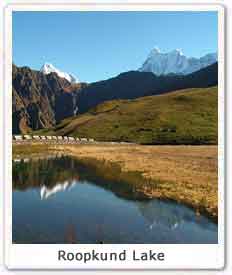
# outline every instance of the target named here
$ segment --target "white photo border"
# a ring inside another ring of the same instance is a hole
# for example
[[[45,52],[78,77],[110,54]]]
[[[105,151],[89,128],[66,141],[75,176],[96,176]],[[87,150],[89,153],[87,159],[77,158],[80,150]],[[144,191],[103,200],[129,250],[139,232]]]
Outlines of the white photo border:
[[[224,194],[225,186],[225,156],[224,152],[225,134],[224,130],[225,116],[224,109],[225,87],[225,40],[224,36],[225,30],[225,9],[222,5],[216,4],[178,4],[134,3],[74,3],[33,3],[31,0],[30,4],[10,4],[5,6],[4,23],[4,50],[5,54],[4,65],[4,124],[5,133],[4,136],[4,184],[4,202],[5,212],[4,214],[5,264],[8,269],[82,269],[90,270],[95,269],[106,270],[121,269],[125,270],[140,269],[173,269],[171,270],[191,269],[222,270],[225,266],[225,198]],[[91,245],[59,244],[36,244],[30,245],[12,244],[12,132],[12,51],[12,12],[15,11],[217,11],[218,13],[218,207],[218,244],[167,244],[160,245],[154,244],[147,245],[143,244],[126,245],[112,244]],[[151,249],[160,252],[164,252],[167,257],[166,261],[162,262],[135,262],[131,259],[120,263],[115,262],[111,263],[107,262],[90,262],[86,264],[78,262],[58,262],[57,253],[61,249],[72,252],[78,251],[87,252],[94,249],[103,252],[119,252],[123,249],[127,250],[130,255],[133,249],[141,252]]]

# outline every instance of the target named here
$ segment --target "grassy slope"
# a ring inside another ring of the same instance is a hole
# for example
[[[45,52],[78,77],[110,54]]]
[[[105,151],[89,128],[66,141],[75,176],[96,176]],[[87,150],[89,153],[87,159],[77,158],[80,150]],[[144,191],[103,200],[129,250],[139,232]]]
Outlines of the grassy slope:
[[[43,134],[69,135],[81,137],[91,137],[97,140],[116,141],[125,141],[136,142],[144,144],[217,144],[217,87],[188,89],[157,96],[151,96],[140,98],[133,100],[117,100],[109,101],[99,105],[88,112],[75,118],[70,118],[65,120],[52,130],[43,130],[38,133]]]

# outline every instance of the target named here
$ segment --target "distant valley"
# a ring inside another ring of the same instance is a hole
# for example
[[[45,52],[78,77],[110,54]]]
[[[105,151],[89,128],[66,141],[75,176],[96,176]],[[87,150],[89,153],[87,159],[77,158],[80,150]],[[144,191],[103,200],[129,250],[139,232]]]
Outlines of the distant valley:
[[[217,98],[218,66],[216,62],[189,74],[168,74],[157,75],[152,72],[145,72],[140,70],[121,73],[117,76],[109,79],[92,83],[83,83],[71,74],[65,73],[57,69],[51,64],[45,64],[40,71],[33,70],[28,67],[19,67],[13,65],[12,85],[13,89],[13,134],[23,134],[36,132],[49,133],[87,136],[102,140],[132,141],[149,144],[159,144],[164,143],[179,144],[183,143],[200,144],[217,143],[217,135],[215,131],[217,122]],[[205,136],[200,136],[205,128]],[[186,117],[186,123],[181,120]],[[199,130],[199,134],[195,132]]]

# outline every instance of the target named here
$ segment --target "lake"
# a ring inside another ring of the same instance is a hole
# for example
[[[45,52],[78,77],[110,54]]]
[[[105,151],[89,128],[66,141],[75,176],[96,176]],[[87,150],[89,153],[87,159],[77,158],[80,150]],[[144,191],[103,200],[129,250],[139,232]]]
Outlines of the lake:
[[[115,167],[105,169],[104,176],[93,166],[71,157],[65,156],[54,156],[49,158],[13,160],[13,221],[12,238],[14,243],[87,243],[91,244],[100,243],[128,243],[167,244],[188,243],[205,244],[218,242],[217,224],[205,217],[196,215],[193,210],[183,205],[173,202],[145,198],[136,186],[131,185],[125,180],[120,180],[116,177],[119,173]],[[139,182],[140,178],[135,175],[135,182]]]

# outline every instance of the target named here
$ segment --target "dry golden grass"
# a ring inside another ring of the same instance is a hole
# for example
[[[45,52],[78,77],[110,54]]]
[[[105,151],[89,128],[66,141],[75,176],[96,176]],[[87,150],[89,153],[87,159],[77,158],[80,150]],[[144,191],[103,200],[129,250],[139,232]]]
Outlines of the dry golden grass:
[[[144,187],[143,193],[148,197],[166,199],[170,199],[187,205],[195,209],[197,213],[201,213],[207,215],[217,222],[218,212],[218,186],[217,165],[218,161],[217,152],[217,146],[150,146],[130,144],[118,144],[100,143],[102,144],[52,145],[45,149],[54,152],[64,152],[82,159],[92,159],[116,164],[120,165],[123,172],[140,172],[142,176],[152,182],[158,181],[162,184],[155,185],[151,188]],[[24,148],[17,149],[18,146],[13,146],[13,152],[20,153]]]
[[[174,200],[190,206],[197,210],[195,212],[205,214],[216,220],[218,215],[218,199],[217,152],[217,146],[154,146],[132,145],[98,145],[73,145],[63,146],[63,150],[80,158],[90,158],[107,161],[119,164],[122,170],[126,172],[131,171],[140,171],[145,178],[153,180],[158,180],[164,183],[155,188],[143,191],[149,196]]]

